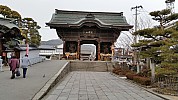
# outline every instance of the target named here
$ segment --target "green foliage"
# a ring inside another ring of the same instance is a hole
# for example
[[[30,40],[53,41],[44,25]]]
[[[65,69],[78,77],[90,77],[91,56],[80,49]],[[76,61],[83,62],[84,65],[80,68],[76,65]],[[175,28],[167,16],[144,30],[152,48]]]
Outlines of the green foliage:
[[[4,16],[4,18],[9,18],[20,19],[21,17],[21,15],[16,11],[11,10],[9,7],[2,5],[0,5],[0,14]]]
[[[174,40],[175,38],[177,42],[178,35],[178,31],[174,31],[173,33],[172,31],[171,38],[172,36]]]
[[[153,41],[151,40],[139,40],[139,42],[131,45],[133,47],[141,47],[145,46],[149,43]]]
[[[140,47],[144,45],[144,43],[136,43],[131,45],[133,47]]]
[[[165,68],[157,67],[156,70],[156,74],[155,72],[156,77],[160,77],[166,75],[173,75],[177,74],[177,71],[172,69]]]
[[[175,28],[176,31],[178,31],[178,23],[177,21]]]
[[[35,35],[31,35],[31,44],[37,46],[39,46],[40,45],[41,37],[39,34],[33,34]]]
[[[4,17],[5,18],[11,14],[11,9],[10,8],[6,6],[0,5],[0,15],[1,13]]]
[[[167,22],[178,19],[178,13],[174,13],[176,14],[171,14],[173,15],[169,16],[165,19]]]
[[[11,13],[7,16],[8,18],[21,19],[21,15],[16,11],[11,11]]]
[[[27,42],[30,44],[37,46],[39,46],[40,45],[41,37],[39,34],[38,29],[42,28],[38,25],[37,26],[37,22],[36,22],[31,18],[23,18],[22,20],[23,24],[23,28],[26,28],[22,30],[24,31],[22,33],[25,35],[27,35],[25,37],[27,38]],[[30,37],[27,36],[28,35],[30,35]]]
[[[153,29],[149,28],[147,29],[139,30],[135,32],[134,31],[134,35],[138,35],[143,36],[149,38],[151,38],[150,34],[151,35],[150,33],[153,33],[154,29],[152,28]]]
[[[15,24],[21,28],[21,30],[20,28],[22,34],[26,39],[26,41],[29,41],[27,42],[36,46],[39,46],[40,45],[41,37],[39,34],[38,29],[42,28],[37,24],[38,23],[34,21],[33,18],[24,18],[22,19],[20,14],[16,11],[12,10],[8,7],[3,5],[0,5],[0,14],[4,16],[4,18],[13,18],[17,20],[14,21],[14,25]],[[30,36],[30,37],[27,36],[31,35]]]
[[[172,21],[178,19],[178,13],[172,14],[171,15],[171,10],[167,9],[162,9],[164,10],[150,12],[150,14],[153,18],[153,20],[155,20],[159,22],[160,23],[159,27],[155,28],[151,28],[140,30],[134,33],[134,35],[138,35],[144,38],[144,40],[140,40],[139,43],[133,44],[132,45],[133,47],[142,48],[144,47],[144,49],[139,49],[142,51],[139,51],[139,57],[141,58],[145,58],[149,57],[153,59],[154,59],[155,63],[160,66],[156,71],[156,72],[158,75],[165,74],[174,74],[178,72],[178,32],[178,23],[175,23],[177,24],[173,26],[168,28],[164,28],[167,23]]]
[[[161,41],[154,41],[149,43],[148,45],[152,47],[159,47],[166,44],[165,41],[159,40]]]
[[[160,22],[160,26],[162,27],[164,23],[165,24],[170,21],[170,16],[171,18],[170,13],[171,15],[171,10],[169,9],[164,9],[160,11],[156,11],[150,12],[150,15],[154,17],[152,19],[157,21]]]

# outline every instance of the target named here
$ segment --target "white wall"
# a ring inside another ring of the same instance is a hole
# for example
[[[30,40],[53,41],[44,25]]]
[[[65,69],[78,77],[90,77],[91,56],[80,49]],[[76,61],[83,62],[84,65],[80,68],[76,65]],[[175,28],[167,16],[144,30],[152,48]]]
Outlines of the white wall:
[[[40,62],[44,60],[43,58],[39,56],[40,50],[30,50],[28,56],[32,65],[33,64]],[[20,51],[20,59],[25,56],[26,52],[27,51]]]
[[[39,54],[42,55],[50,55],[55,54],[55,50],[40,50]]]
[[[54,55],[55,54],[63,54],[63,48],[59,48],[55,49]]]
[[[30,50],[28,56],[30,58],[40,57],[39,56],[39,50]],[[20,58],[24,57],[26,53],[26,51],[20,51]]]

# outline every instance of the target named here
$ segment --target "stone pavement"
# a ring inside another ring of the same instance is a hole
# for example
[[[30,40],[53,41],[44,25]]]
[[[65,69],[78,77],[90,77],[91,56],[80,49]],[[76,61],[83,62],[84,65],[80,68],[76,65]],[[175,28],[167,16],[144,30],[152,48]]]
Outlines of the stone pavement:
[[[33,96],[44,86],[46,82],[54,76],[67,61],[51,60],[50,61],[46,61],[36,64],[32,65],[32,67],[29,67],[28,71],[27,69],[27,76],[25,79],[21,77],[23,76],[17,77],[14,79],[10,79],[11,73],[7,67],[5,69],[5,67],[3,68],[4,72],[0,72],[0,100],[28,100],[32,99]],[[22,74],[22,70],[21,69],[21,74]]]
[[[47,100],[161,100],[164,98],[161,98],[151,93],[146,91],[142,88],[141,88],[137,85],[131,83],[125,80],[112,75],[108,72],[90,72],[72,71],[74,72],[70,72],[66,78],[60,83],[59,83],[42,99]]]
[[[74,71],[72,72],[71,72],[56,85],[43,99],[44,100],[161,100],[164,98],[169,98],[165,100],[178,100],[178,98],[174,96],[170,96],[157,94],[152,92],[151,90],[143,88],[124,79],[122,79],[117,76],[115,76],[108,72],[98,72]],[[50,80],[55,78],[56,74],[60,72],[64,67],[62,66],[67,64],[67,61],[52,60],[50,61],[45,61],[41,63],[36,64],[31,67],[29,67],[27,74],[27,78],[25,79],[21,76],[14,79],[10,79],[11,73],[7,67],[3,68],[4,72],[0,72],[0,100],[31,100],[34,96],[36,93],[40,93],[38,92],[43,89]]]

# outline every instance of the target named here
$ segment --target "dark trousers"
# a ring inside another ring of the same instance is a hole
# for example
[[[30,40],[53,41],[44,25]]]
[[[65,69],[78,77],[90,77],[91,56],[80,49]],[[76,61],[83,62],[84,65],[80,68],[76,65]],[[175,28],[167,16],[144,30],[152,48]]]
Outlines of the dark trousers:
[[[12,70],[12,74],[11,79],[14,79],[15,77],[15,70]]]
[[[27,78],[26,77],[27,68],[23,68],[23,78]]]

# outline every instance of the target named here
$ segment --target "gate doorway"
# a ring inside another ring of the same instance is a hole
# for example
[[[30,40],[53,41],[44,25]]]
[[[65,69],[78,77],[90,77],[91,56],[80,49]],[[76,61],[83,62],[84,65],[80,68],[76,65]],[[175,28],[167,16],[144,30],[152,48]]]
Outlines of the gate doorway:
[[[81,50],[80,55],[80,60],[87,60],[91,61],[98,60],[97,55],[96,57],[97,53],[96,55],[97,51],[96,53],[97,47],[97,42],[95,41],[81,41],[81,48],[80,52]]]

